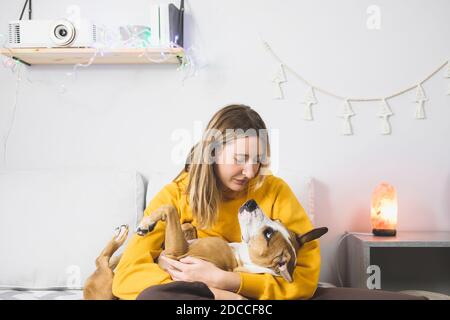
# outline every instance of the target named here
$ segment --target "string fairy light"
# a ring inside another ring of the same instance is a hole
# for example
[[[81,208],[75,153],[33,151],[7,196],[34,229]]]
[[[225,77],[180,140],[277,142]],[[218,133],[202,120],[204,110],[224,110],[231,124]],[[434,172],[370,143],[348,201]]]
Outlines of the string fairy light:
[[[290,67],[277,55],[267,41],[262,40],[264,47],[279,65],[283,65],[284,70],[305,84],[309,88],[309,92],[317,92],[343,101],[343,112],[338,116],[344,119],[341,131],[342,135],[352,135],[353,131],[351,125],[350,118],[355,115],[351,107],[350,102],[379,102],[381,110],[378,116],[382,119],[381,134],[391,134],[391,129],[388,120],[389,116],[393,115],[392,111],[386,101],[394,98],[409,92],[415,90],[416,94],[414,102],[417,103],[415,114],[415,119],[425,119],[425,103],[428,99],[423,88],[423,84],[433,77],[436,74],[446,67],[446,77],[450,78],[450,62],[446,61],[440,65],[421,81],[402,90],[383,96],[365,98],[361,97],[349,97],[340,95],[315,85],[311,83]],[[313,120],[312,114],[309,109],[317,101],[312,99],[310,95],[310,98],[305,98],[302,103],[306,105],[303,118],[306,120]],[[447,94],[450,94],[450,83]]]
[[[93,47],[95,50],[86,63],[78,63],[73,66],[71,72],[66,72],[66,77],[74,82],[77,78],[77,73],[80,68],[86,68],[92,65],[97,57],[107,55],[112,48],[144,48],[143,52],[139,54],[139,58],[143,57],[148,61],[152,63],[163,63],[172,58],[172,56],[161,50],[157,59],[149,41],[151,32],[149,28],[145,28],[141,31],[137,31],[138,28],[132,28],[129,39],[120,39],[114,30],[97,24],[97,41]],[[194,43],[187,48],[183,48],[177,44],[178,40],[176,37],[175,41],[169,43],[168,48],[179,48],[183,49],[183,55],[179,57],[180,63],[177,70],[182,76],[182,83],[184,84],[185,80],[191,77],[197,76],[199,69],[205,67],[207,63],[203,56],[198,53],[204,50],[199,50]],[[23,76],[21,72],[23,64],[17,60],[4,56],[0,56],[1,65],[6,69],[10,69],[13,73],[17,73],[15,96],[12,119],[5,138],[3,146],[4,152],[4,162],[6,166],[8,140],[14,125],[20,84]],[[201,31],[198,26],[189,2],[187,2],[187,8],[190,12],[190,22],[193,27],[194,34],[201,38]],[[12,57],[15,53],[8,46],[8,41],[6,37],[0,33],[0,48],[8,50]],[[25,78],[31,83],[39,82],[47,84],[53,84],[51,81],[35,80],[30,79],[29,72],[25,74]],[[67,93],[67,87],[64,83],[59,86],[61,93]]]
[[[74,66],[71,72],[67,72],[66,75],[74,80],[77,78],[77,70],[81,67],[86,68],[93,64],[98,55],[108,54],[108,49],[117,48],[143,48],[143,52],[139,53],[139,58],[143,57],[148,61],[152,63],[164,63],[174,57],[163,50],[156,54],[150,42],[152,30],[148,27],[142,26],[131,26],[129,25],[111,29],[103,25],[96,24],[97,34],[97,42],[93,45],[96,49],[86,63],[79,63]],[[193,43],[189,48],[183,48],[178,45],[179,35],[167,45],[170,48],[179,48],[184,49],[182,54],[179,58],[180,64],[177,71],[183,75],[182,80],[183,84],[186,79],[197,75],[199,69],[207,65],[198,53],[200,52]],[[184,16],[186,9],[189,13],[193,33],[201,40],[201,30],[198,26],[197,20],[195,17],[195,10],[192,9],[188,1],[185,9],[183,0],[180,5],[180,9]],[[1,48],[6,48],[6,36]],[[76,13],[79,20],[79,7]],[[65,91],[65,84],[60,87]]]
[[[144,50],[137,56],[140,58],[144,57],[149,62],[158,64],[166,62],[173,57],[162,50],[156,55],[150,43],[144,41],[144,37],[148,40],[148,30],[140,30],[142,31],[131,30],[129,39],[120,39],[116,30],[107,27],[103,25],[97,25],[98,36],[98,40],[93,47],[95,49],[92,54],[88,59],[86,63],[78,63],[73,66],[71,71],[66,73],[66,76],[74,82],[77,78],[78,68],[86,68],[92,65],[98,56],[108,55],[112,49],[119,48],[140,48]],[[180,66],[176,69],[183,74],[183,83],[187,78],[197,76],[197,64],[193,62],[199,59],[193,55],[198,55],[198,51],[191,47],[184,50],[184,54],[180,58]],[[5,67],[11,67],[16,66],[10,60],[10,58],[5,57],[6,59],[1,61]],[[9,50],[12,56],[14,52],[6,45],[7,41],[5,37],[0,33],[1,37],[5,39],[0,47]],[[178,39],[175,39],[168,44],[168,48],[183,48],[176,43]],[[60,85],[60,92],[67,93],[67,87],[64,83]]]
[[[200,68],[202,67],[202,63],[200,59],[199,60],[200,55],[198,53],[199,50],[195,44],[184,50],[184,54],[182,57],[182,61],[180,65],[177,69],[182,75],[182,84],[189,78],[197,76]]]
[[[66,73],[67,78],[74,82],[77,78],[79,68],[86,68],[92,65],[97,57],[107,55],[112,48],[139,47],[142,45],[142,32],[146,31],[132,33],[130,38],[125,41],[116,39],[112,30],[104,26],[98,26],[99,35],[98,39],[101,39],[94,46],[94,51],[86,63],[78,63],[73,66],[71,71]],[[3,140],[3,154],[5,167],[7,165],[8,143],[10,135],[14,126],[20,86],[23,76],[22,69],[25,69],[22,62],[3,55],[0,58],[1,65],[5,68],[16,74],[16,86],[11,121],[6,134]],[[182,84],[187,79],[197,75],[199,67],[207,66],[206,62],[202,64],[198,49],[194,44],[185,50],[180,60],[180,64],[177,70],[183,75]],[[166,54],[163,50],[159,53],[160,57],[156,59],[154,51],[151,51],[151,45],[143,47],[144,50],[139,57],[144,57],[152,63],[163,63],[172,57]],[[13,57],[13,51],[7,46],[7,39],[4,35],[0,33],[0,48],[8,50]],[[25,77],[29,83],[41,82],[48,84],[52,84],[51,82],[40,80],[33,80],[29,77],[29,73],[25,73]],[[67,85],[63,83],[59,85],[60,93],[67,93]],[[169,48],[183,48],[175,43],[177,39],[173,42],[169,42]]]
[[[191,1],[186,1],[185,6],[186,4],[185,11],[189,12],[191,30],[191,34],[196,36],[196,41],[184,50],[185,53],[182,58],[182,61],[178,69],[182,75],[182,84],[184,84],[185,80],[191,77],[197,76],[200,70],[206,67],[208,63],[206,56],[206,48],[203,43],[205,43],[202,30],[198,24],[198,20],[196,16],[196,11],[192,7]]]
[[[3,162],[6,169],[7,166],[7,162],[8,144],[9,138],[15,123],[16,116],[16,112],[18,103],[19,90],[22,77],[21,78],[21,73],[23,64],[17,61],[17,68],[14,69],[16,73],[16,78],[15,89],[14,100],[11,119],[9,127],[7,130],[3,140]]]
[[[3,67],[10,70],[14,73],[17,66],[18,65],[17,60],[11,58],[3,55],[0,57],[1,59],[1,63]],[[10,51],[11,53],[11,50],[6,46],[7,40],[6,36],[0,33],[0,44],[1,42],[0,48],[4,48]]]

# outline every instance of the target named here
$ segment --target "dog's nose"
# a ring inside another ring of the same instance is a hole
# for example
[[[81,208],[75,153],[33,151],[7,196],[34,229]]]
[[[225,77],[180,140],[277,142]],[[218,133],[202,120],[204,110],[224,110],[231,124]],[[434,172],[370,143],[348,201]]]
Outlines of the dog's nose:
[[[252,200],[248,200],[243,206],[243,207],[246,211],[250,212],[254,211],[257,207],[257,204],[255,200],[251,199]]]

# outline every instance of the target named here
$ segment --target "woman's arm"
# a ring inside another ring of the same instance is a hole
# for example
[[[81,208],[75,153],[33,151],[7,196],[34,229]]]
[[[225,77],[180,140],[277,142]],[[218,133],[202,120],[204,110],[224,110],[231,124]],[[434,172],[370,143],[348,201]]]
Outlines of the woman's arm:
[[[223,271],[222,275],[219,278],[216,285],[217,288],[221,289],[235,293],[237,293],[241,285],[241,277],[239,273],[235,272],[231,272]]]

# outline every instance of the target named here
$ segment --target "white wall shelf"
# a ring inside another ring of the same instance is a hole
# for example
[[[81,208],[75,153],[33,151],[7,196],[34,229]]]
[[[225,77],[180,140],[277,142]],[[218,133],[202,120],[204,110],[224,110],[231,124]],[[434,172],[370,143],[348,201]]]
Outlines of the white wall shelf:
[[[88,63],[95,53],[97,49],[91,48],[0,48],[0,54],[20,61],[28,65],[46,65],[57,64],[61,65],[68,64]],[[153,64],[157,63],[170,64],[180,64],[185,51],[181,48],[115,48],[100,51],[99,50],[92,64]]]

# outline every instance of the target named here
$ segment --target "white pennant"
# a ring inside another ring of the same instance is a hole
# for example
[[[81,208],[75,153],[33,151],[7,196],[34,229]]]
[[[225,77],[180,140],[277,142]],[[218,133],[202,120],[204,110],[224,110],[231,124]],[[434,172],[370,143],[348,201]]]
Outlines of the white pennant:
[[[283,64],[280,64],[278,69],[272,81],[274,84],[274,99],[283,99],[284,97],[283,92],[281,86],[281,84],[287,81],[286,78],[283,66]]]
[[[346,135],[352,135],[353,133],[352,126],[350,120],[351,117],[355,115],[349,102],[347,98],[343,104],[342,111],[339,117],[343,118],[344,120],[342,123],[341,134]]]
[[[425,115],[424,102],[428,100],[423,89],[421,85],[419,83],[416,88],[416,99],[413,101],[419,104],[418,105],[416,109],[415,116],[416,119],[425,119]]]
[[[391,134],[391,127],[389,121],[389,116],[393,115],[393,113],[386,101],[385,99],[382,99],[380,103],[380,107],[378,115],[381,119],[381,133],[385,135],[387,135]]]
[[[313,120],[312,110],[312,106],[313,104],[317,104],[317,100],[315,96],[314,89],[313,87],[310,87],[307,92],[304,99],[304,100],[300,103],[305,104],[303,119],[306,120]]]

